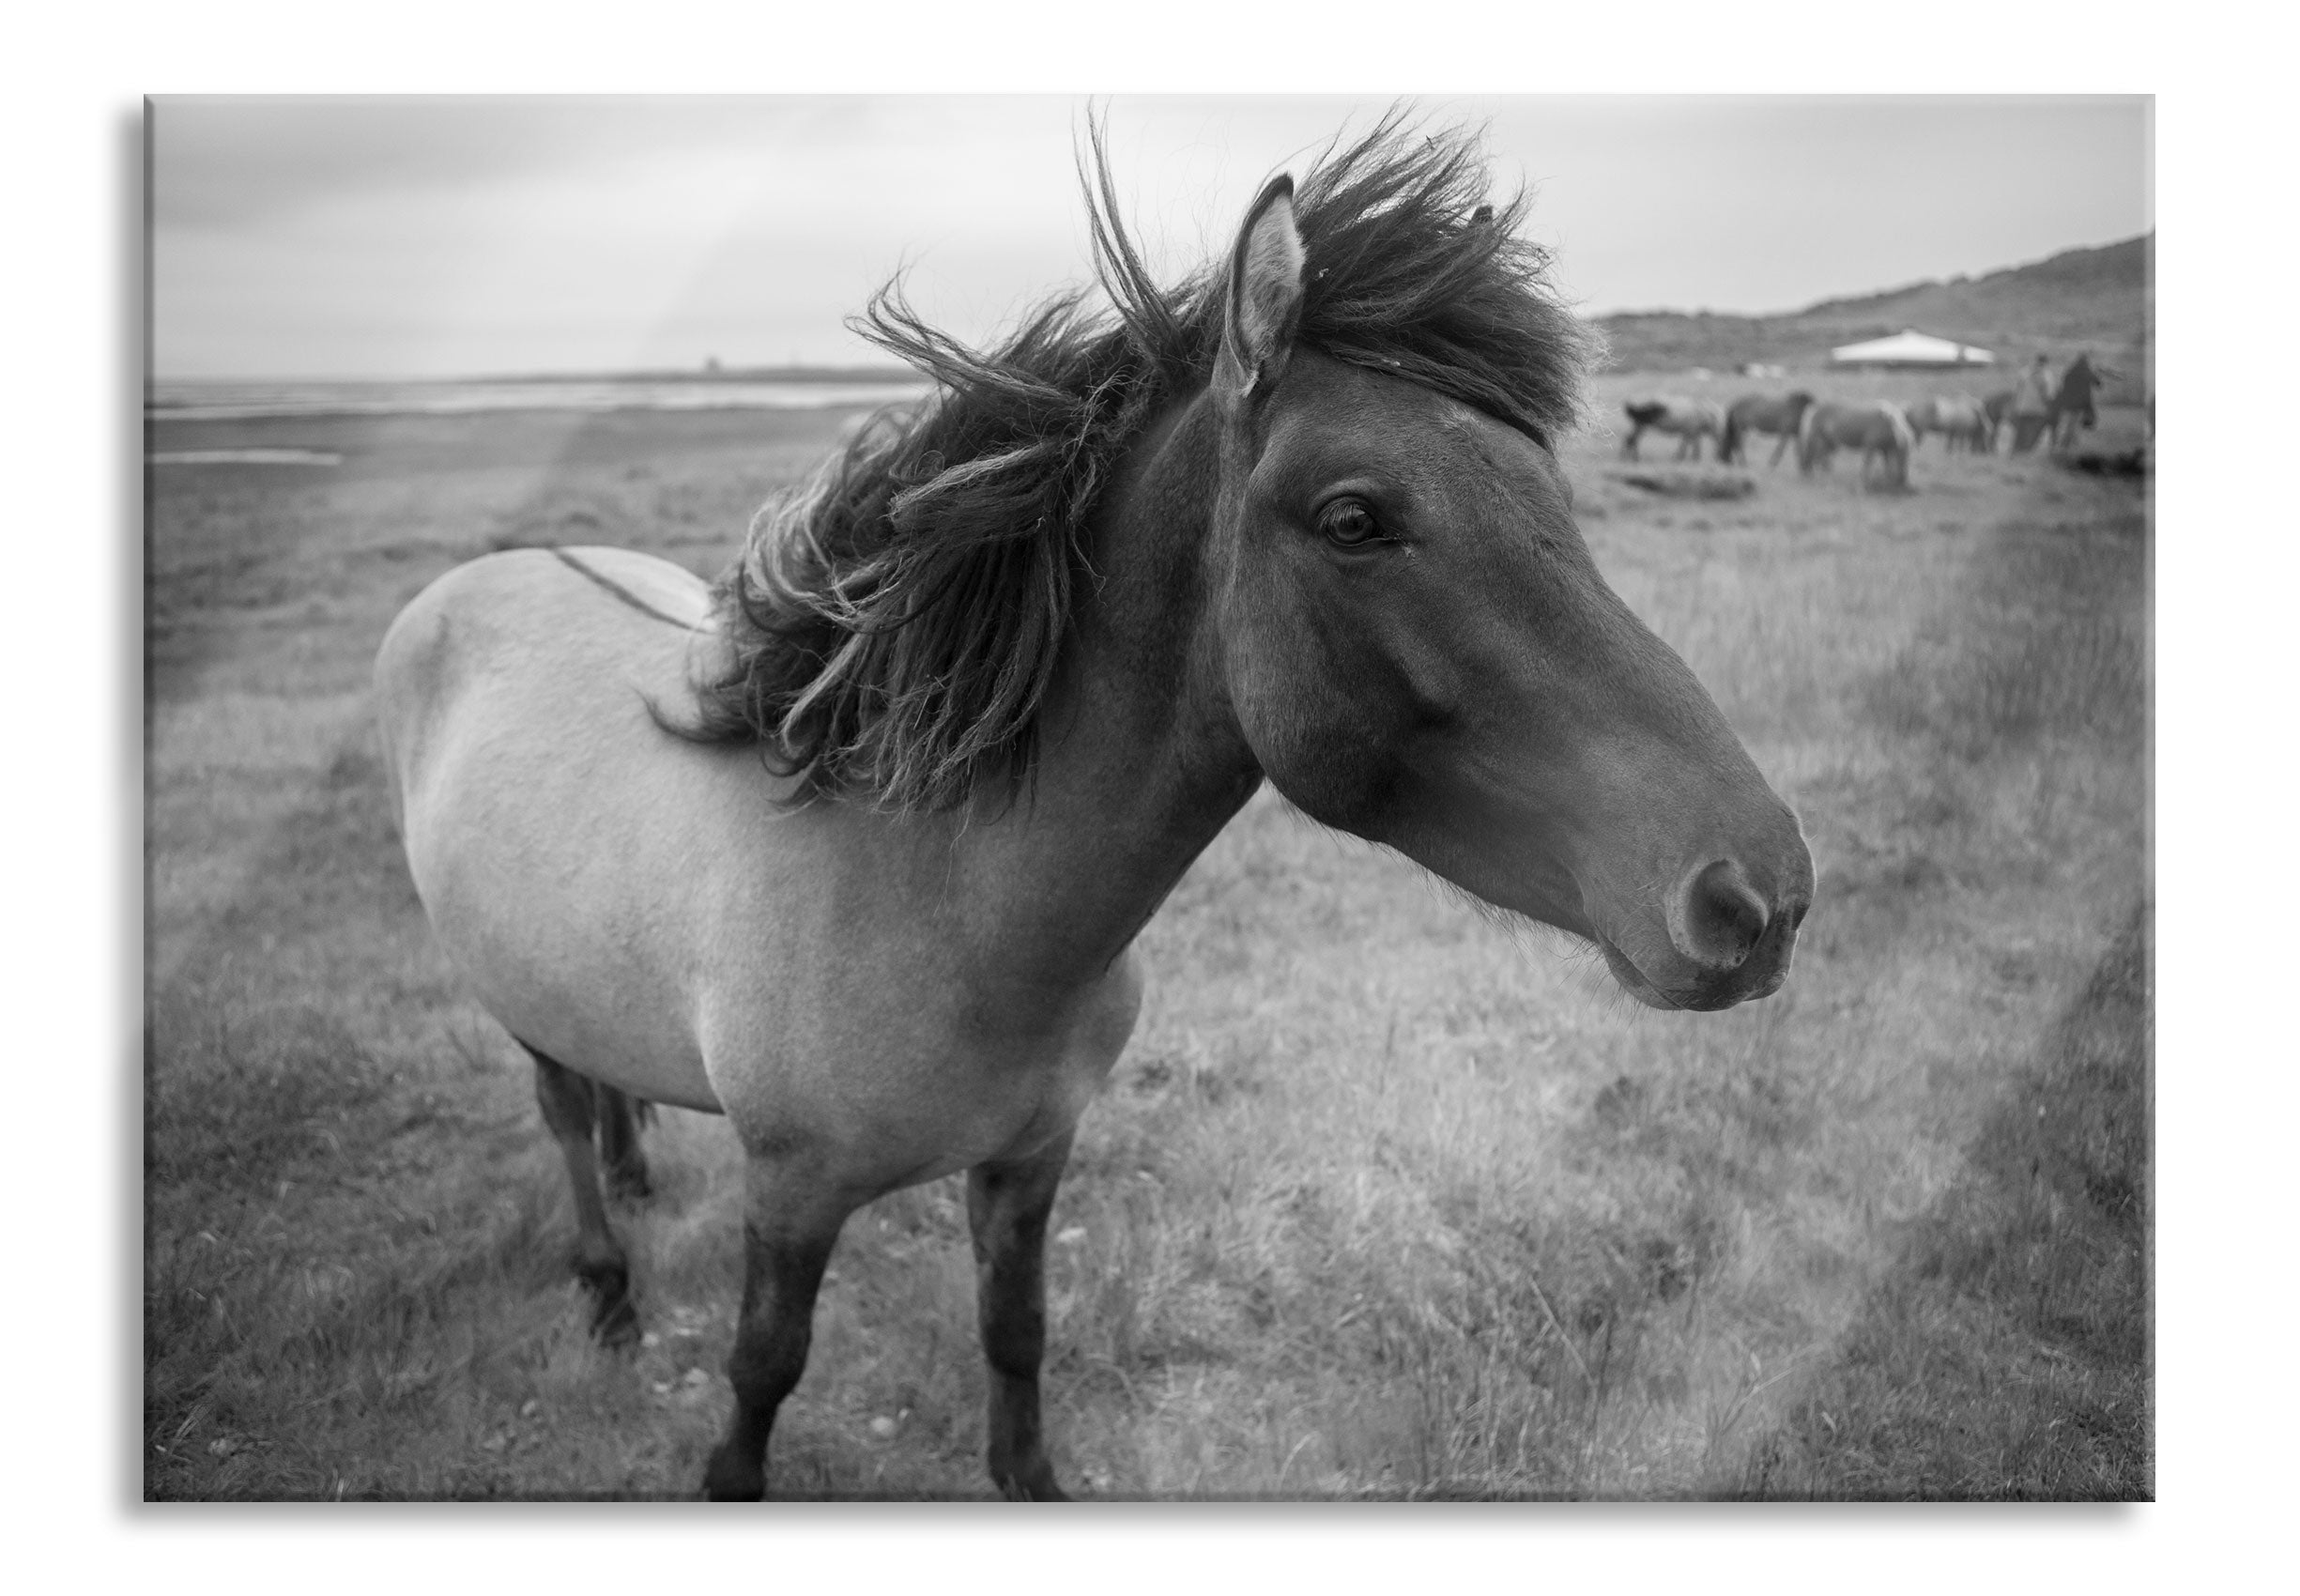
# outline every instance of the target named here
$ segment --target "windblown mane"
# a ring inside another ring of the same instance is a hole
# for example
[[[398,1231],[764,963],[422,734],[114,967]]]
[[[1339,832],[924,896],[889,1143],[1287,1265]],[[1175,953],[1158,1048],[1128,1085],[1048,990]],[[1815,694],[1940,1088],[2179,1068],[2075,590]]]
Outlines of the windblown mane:
[[[1172,289],[1158,286],[1123,226],[1099,127],[1085,178],[1102,309],[1081,290],[1051,298],[994,348],[972,350],[923,322],[890,283],[851,327],[935,379],[937,393],[913,412],[883,411],[802,483],[759,512],[739,560],[713,588],[715,614],[733,649],[729,668],[702,685],[698,721],[675,729],[702,742],[757,744],[773,769],[801,777],[801,796],[850,792],[894,810],[952,808],[989,779],[1016,782],[1034,765],[1039,712],[1084,574],[1079,538],[1123,452],[1157,407],[1209,377],[1222,328],[1221,271],[1209,267]],[[1592,340],[1546,282],[1547,254],[1516,236],[1527,197],[1489,206],[1482,152],[1473,132],[1421,134],[1394,111],[1351,146],[1327,149],[1296,190],[1296,211],[1306,260],[1299,345],[1406,378],[1471,405],[1544,442],[1575,422]]]

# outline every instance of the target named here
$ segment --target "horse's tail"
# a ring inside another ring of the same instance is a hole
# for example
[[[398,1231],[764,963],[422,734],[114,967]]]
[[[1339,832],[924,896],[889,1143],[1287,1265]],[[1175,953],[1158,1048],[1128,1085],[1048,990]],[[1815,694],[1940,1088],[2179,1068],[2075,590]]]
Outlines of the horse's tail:
[[[1721,464],[1734,463],[1738,458],[1741,445],[1741,430],[1740,412],[1737,407],[1727,410],[1718,448],[1718,459]]]

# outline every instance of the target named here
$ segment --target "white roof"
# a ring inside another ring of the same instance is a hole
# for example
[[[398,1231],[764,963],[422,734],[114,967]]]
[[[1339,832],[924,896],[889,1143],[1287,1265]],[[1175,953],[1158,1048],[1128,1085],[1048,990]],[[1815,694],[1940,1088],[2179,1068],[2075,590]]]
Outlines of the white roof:
[[[1832,348],[1832,361],[1850,363],[1888,363],[1938,364],[1993,363],[1992,352],[1906,329],[1892,336]]]

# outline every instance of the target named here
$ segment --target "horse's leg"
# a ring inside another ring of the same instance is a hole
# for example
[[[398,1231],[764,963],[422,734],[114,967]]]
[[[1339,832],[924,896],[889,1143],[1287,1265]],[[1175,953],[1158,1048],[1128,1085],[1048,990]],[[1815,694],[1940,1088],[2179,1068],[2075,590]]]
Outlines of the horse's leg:
[[[728,1367],[736,1402],[729,1431],[708,1463],[704,1490],[711,1500],[759,1500],[764,1496],[766,1450],[777,1409],[804,1372],[810,1343],[813,1310],[822,1276],[845,1220],[856,1203],[828,1196],[820,1171],[798,1159],[753,1154],[745,1167],[744,1286],[735,1342]]]
[[[1064,1500],[1045,1450],[1041,1428],[1039,1377],[1045,1341],[1044,1243],[1050,1207],[1069,1153],[1070,1136],[1066,1135],[1024,1160],[979,1165],[969,1174],[968,1205],[977,1274],[979,1328],[990,1376],[988,1410],[988,1460],[990,1475],[1004,1496],[1014,1500]]]
[[[592,1082],[529,1046],[525,1048],[536,1064],[538,1099],[545,1124],[560,1146],[570,1178],[579,1231],[573,1266],[593,1298],[593,1333],[610,1346],[625,1346],[636,1338],[638,1326],[631,1297],[627,1254],[608,1225],[594,1156],[595,1090]]]
[[[649,1173],[640,1142],[637,1120],[648,1111],[642,1101],[601,1083],[595,1087],[599,1143],[609,1196],[625,1201],[641,1201],[651,1194]]]
[[[1777,467],[1795,437],[1793,430],[1781,434],[1775,450],[1769,463],[1769,470]]]

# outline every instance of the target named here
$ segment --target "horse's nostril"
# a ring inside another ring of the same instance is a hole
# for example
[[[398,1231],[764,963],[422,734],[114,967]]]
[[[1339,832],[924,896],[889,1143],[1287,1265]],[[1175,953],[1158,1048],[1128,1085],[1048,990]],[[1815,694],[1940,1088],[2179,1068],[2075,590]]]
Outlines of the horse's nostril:
[[[1686,882],[1673,928],[1680,954],[1716,971],[1729,971],[1742,964],[1763,937],[1771,917],[1766,904],[1733,860],[1716,860],[1694,872]]]

